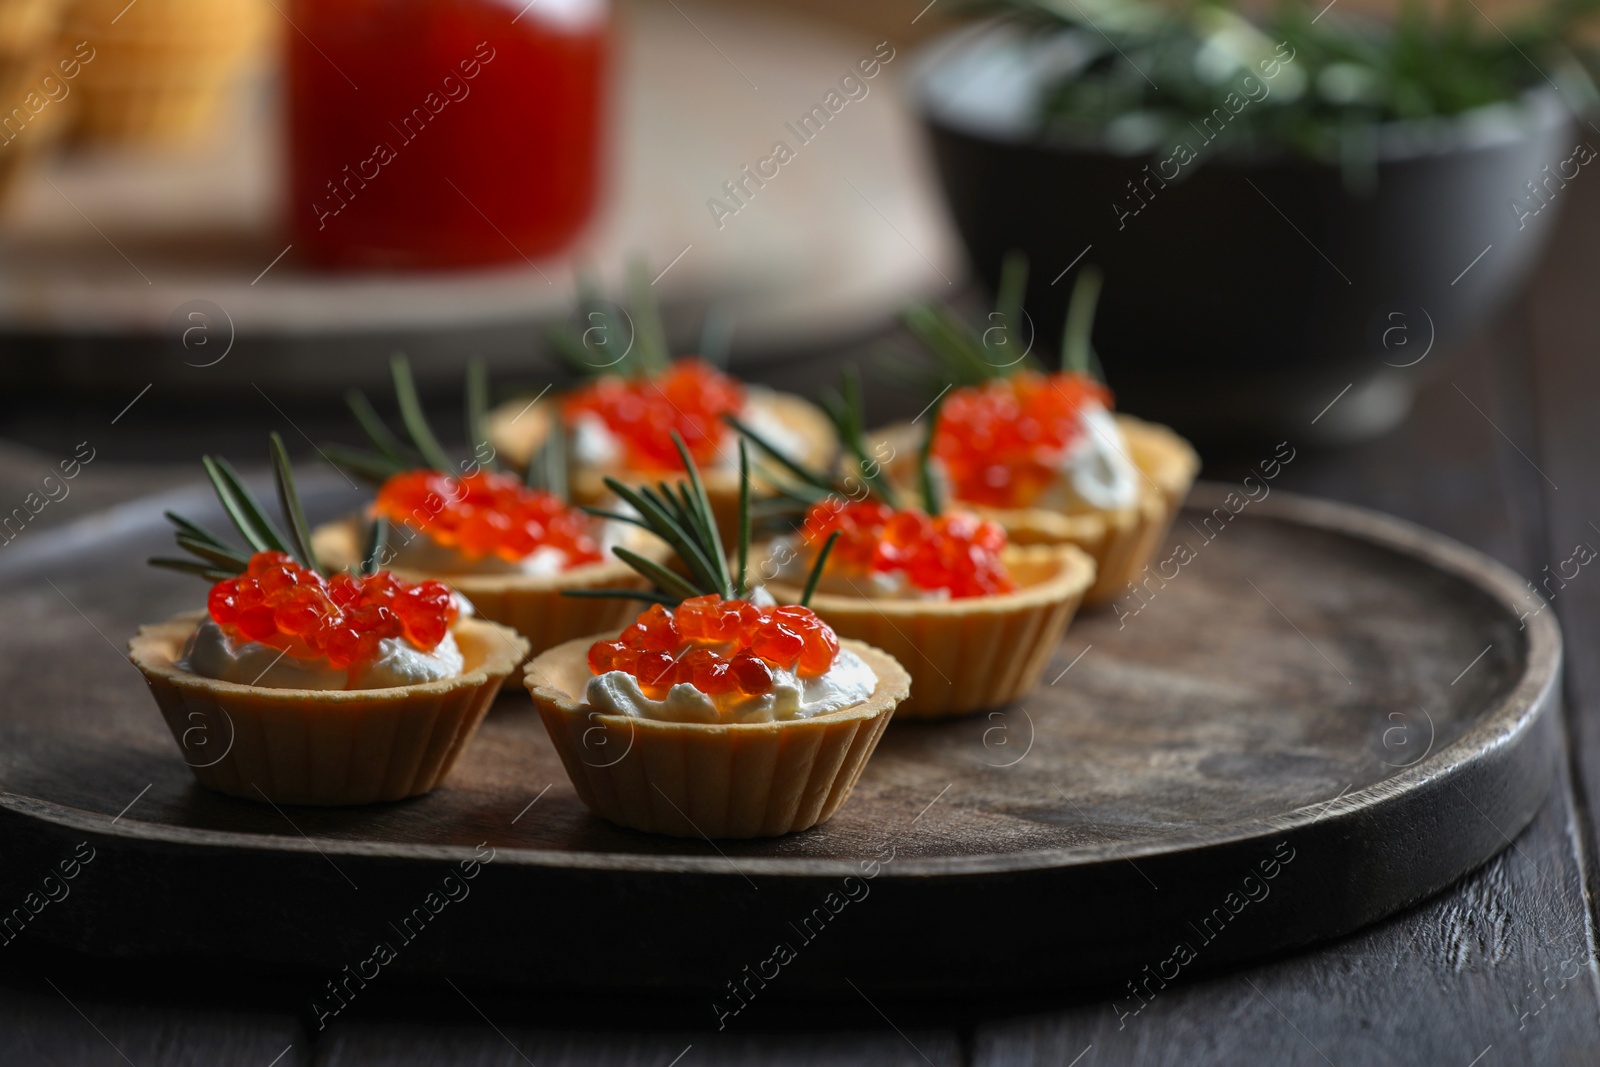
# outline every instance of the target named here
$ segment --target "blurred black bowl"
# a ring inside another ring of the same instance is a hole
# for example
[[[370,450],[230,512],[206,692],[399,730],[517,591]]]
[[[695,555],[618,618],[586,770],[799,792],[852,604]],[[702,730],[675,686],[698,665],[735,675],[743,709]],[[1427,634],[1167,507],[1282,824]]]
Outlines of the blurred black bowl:
[[[1536,263],[1564,200],[1559,181],[1544,186],[1549,204],[1536,214],[1527,185],[1574,155],[1573,118],[1552,89],[1530,95],[1522,106],[1487,109],[1449,121],[1379,127],[1376,136],[1376,179],[1366,191],[1350,190],[1339,169],[1292,158],[1244,158],[1224,152],[1184,167],[1177,181],[1141,184],[1142,208],[1128,186],[1156,172],[1156,158],[1049,144],[1037,135],[1024,101],[1030,76],[1060,60],[1019,55],[1017,39],[994,26],[962,30],[932,46],[921,58],[915,88],[945,191],[975,269],[993,287],[1005,251],[1021,248],[1033,266],[1026,298],[1041,352],[1053,350],[1077,268],[1095,262],[1107,272],[1094,339],[1121,409],[1170,424],[1195,440],[1234,443],[1268,437],[1335,443],[1374,436],[1404,420],[1419,376],[1434,369],[1441,351],[1481,327],[1512,296]]]

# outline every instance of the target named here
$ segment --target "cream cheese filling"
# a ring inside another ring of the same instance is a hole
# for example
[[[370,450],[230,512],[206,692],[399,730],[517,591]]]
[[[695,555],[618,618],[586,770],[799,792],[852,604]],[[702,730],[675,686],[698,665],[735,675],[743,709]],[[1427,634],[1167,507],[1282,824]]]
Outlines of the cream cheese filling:
[[[325,658],[301,659],[266,644],[232,638],[213,619],[206,617],[189,640],[175,665],[200,676],[257,687],[319,690],[372,689],[397,687],[458,677],[463,668],[464,658],[452,634],[448,634],[431,652],[419,649],[402,636],[382,639],[376,660],[354,672],[335,667]]]

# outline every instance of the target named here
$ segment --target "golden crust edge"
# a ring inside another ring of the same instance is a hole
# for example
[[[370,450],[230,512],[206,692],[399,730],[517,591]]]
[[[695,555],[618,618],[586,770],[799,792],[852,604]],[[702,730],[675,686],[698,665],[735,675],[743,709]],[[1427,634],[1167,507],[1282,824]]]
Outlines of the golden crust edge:
[[[582,670],[587,673],[586,657],[589,645],[615,635],[597,634],[563,643],[533,658],[524,668],[523,683],[536,703],[553,708],[565,715],[593,716],[600,723],[628,723],[647,732],[686,730],[707,735],[729,732],[742,733],[773,730],[808,724],[825,724],[872,718],[893,708],[909,695],[911,681],[909,673],[894,657],[864,642],[842,639],[840,644],[862,658],[878,679],[872,695],[860,704],[808,718],[756,723],[683,723],[600,713],[546,677],[535,678],[542,671],[548,671],[552,662],[575,659],[583,663]]]
[[[505,679],[528,654],[528,642],[512,629],[483,619],[461,618],[450,628],[459,641],[464,637],[482,647],[482,660],[477,667],[451,678],[396,687],[348,690],[315,690],[250,686],[195,674],[175,666],[176,657],[165,650],[175,645],[180,650],[206,613],[201,611],[184,613],[159,623],[144,624],[128,642],[131,661],[141,672],[156,676],[180,688],[237,696],[249,696],[284,703],[314,703],[329,704],[394,701],[400,702],[418,693],[440,695],[460,689],[479,687],[494,679]]]

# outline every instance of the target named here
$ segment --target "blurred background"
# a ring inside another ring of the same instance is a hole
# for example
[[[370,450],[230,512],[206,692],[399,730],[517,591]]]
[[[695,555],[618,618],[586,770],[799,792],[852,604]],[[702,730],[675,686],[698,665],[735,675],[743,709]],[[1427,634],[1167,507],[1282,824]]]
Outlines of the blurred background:
[[[905,341],[897,319],[911,301],[948,300],[981,318],[1006,249],[1028,252],[1031,343],[1053,352],[1074,273],[1090,263],[1107,270],[1095,345],[1124,410],[1174,424],[1212,457],[1286,435],[1334,448],[1384,435],[1405,419],[1418,392],[1529,283],[1600,139],[1580,47],[1590,2],[1493,0],[1405,8],[1379,0],[1231,8],[1114,0],[1013,3],[641,0],[0,0],[0,436],[48,452],[117,426],[116,460],[191,460],[202,448],[257,454],[261,429],[288,419],[310,439],[344,423],[342,389],[381,382],[391,351],[408,353],[441,413],[458,412],[464,362],[484,356],[501,395],[564,381],[543,336],[572,312],[577,269],[619,289],[630,256],[646,260],[678,350],[691,349],[708,310],[732,320],[734,370],[803,393]],[[875,421],[911,414],[927,400],[880,384],[871,398]]]

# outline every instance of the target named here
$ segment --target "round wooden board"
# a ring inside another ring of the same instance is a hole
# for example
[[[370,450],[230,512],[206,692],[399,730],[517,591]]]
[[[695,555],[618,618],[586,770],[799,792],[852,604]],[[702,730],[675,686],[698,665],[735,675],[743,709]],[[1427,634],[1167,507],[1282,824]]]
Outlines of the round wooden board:
[[[324,981],[376,970],[570,989],[657,988],[704,998],[708,1023],[756,997],[900,995],[1099,986],[1132,1011],[1167,981],[1345,933],[1429,895],[1497,853],[1529,820],[1553,781],[1560,638],[1552,613],[1533,614],[1514,573],[1441,537],[1373,513],[1278,493],[1230,514],[1224,487],[1201,486],[1169,537],[1167,580],[1151,579],[1145,597],[1076,620],[1038,692],[1014,708],[943,724],[893,724],[853,796],[827,826],[774,841],[714,842],[646,836],[602,823],[578,803],[524,691],[504,695],[445,787],[421,800],[361,809],[285,809],[212,795],[195,785],[136,672],[112,652],[139,623],[197,605],[200,586],[139,565],[166,542],[158,510],[175,505],[220,529],[199,491],[135,505],[13,544],[0,561],[8,624],[0,634],[0,689],[6,704],[0,753],[0,830],[8,844],[0,901],[16,906],[84,842],[95,851],[62,900],[28,919],[29,937],[88,954],[294,968],[329,1011]],[[314,519],[350,505],[349,495],[313,493]],[[462,861],[494,855],[463,880]]]

